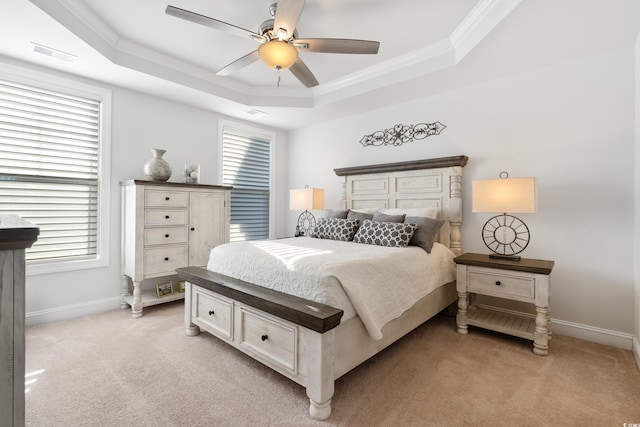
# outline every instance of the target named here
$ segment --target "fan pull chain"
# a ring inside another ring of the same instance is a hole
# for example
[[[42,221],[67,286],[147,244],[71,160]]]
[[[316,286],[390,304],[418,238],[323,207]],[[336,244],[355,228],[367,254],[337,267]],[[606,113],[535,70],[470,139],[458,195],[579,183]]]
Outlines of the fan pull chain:
[[[280,73],[281,68],[280,66],[276,66],[277,74],[277,87],[280,87],[281,76]]]

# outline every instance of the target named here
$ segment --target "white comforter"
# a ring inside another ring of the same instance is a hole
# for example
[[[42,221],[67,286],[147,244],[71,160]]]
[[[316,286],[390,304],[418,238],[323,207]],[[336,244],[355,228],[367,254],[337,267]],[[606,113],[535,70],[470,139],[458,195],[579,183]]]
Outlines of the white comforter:
[[[375,339],[382,338],[381,328],[388,322],[400,316],[420,299],[438,287],[455,279],[455,266],[453,253],[443,245],[436,243],[430,255],[419,247],[393,248],[339,241],[301,237],[297,238],[232,243],[219,246],[212,250],[207,268],[212,271],[344,310],[343,321],[358,315],[369,333]]]

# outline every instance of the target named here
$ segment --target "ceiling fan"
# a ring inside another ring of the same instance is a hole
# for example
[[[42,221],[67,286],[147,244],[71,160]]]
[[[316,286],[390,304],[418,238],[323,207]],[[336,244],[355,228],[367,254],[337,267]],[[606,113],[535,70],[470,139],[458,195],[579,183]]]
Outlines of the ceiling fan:
[[[290,69],[294,76],[308,88],[319,85],[318,81],[310,70],[298,56],[299,51],[327,53],[368,54],[377,54],[380,43],[376,41],[349,39],[319,38],[298,38],[296,27],[305,4],[305,0],[282,0],[269,6],[272,18],[265,21],[260,25],[257,33],[222,21],[169,5],[165,8],[167,14],[173,16],[229,33],[243,37],[247,37],[261,44],[258,49],[238,59],[219,70],[215,75],[226,76],[261,59],[265,64],[274,69],[281,70]]]

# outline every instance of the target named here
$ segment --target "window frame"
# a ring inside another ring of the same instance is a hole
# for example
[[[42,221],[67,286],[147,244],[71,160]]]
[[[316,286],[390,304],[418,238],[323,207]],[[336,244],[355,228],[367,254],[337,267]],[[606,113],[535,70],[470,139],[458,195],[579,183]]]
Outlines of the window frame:
[[[39,88],[92,99],[100,101],[100,121],[98,167],[98,211],[97,252],[95,258],[70,260],[57,259],[39,260],[31,260],[26,262],[26,275],[36,275],[105,267],[110,265],[110,228],[111,216],[109,212],[111,188],[111,123],[112,91],[105,88],[59,76],[15,65],[0,62],[0,78],[6,80]]]
[[[276,198],[275,183],[276,134],[276,131],[223,118],[220,118],[218,124],[218,182],[223,183],[224,163],[223,151],[224,147],[223,139],[225,131],[230,132],[235,132],[239,134],[250,138],[255,137],[269,140],[270,149],[269,176],[270,185],[269,186],[269,239],[272,239],[275,233],[275,202]]]

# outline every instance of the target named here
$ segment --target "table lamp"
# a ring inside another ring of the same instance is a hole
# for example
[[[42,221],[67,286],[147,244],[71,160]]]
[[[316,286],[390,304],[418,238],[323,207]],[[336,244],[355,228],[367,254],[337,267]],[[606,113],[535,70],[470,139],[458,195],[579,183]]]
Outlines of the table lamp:
[[[324,189],[310,188],[306,185],[304,189],[296,189],[290,190],[290,210],[300,210],[305,211],[300,214],[296,227],[296,236],[310,236],[316,224],[315,218],[309,210],[320,210],[324,209]]]
[[[482,237],[485,244],[493,253],[489,257],[518,261],[522,258],[516,255],[526,248],[530,240],[529,230],[525,223],[518,218],[507,213],[535,213],[535,178],[509,178],[508,172],[500,172],[500,179],[484,180],[477,180],[472,182],[472,212],[485,212],[502,213],[489,219],[485,224],[482,231]]]

